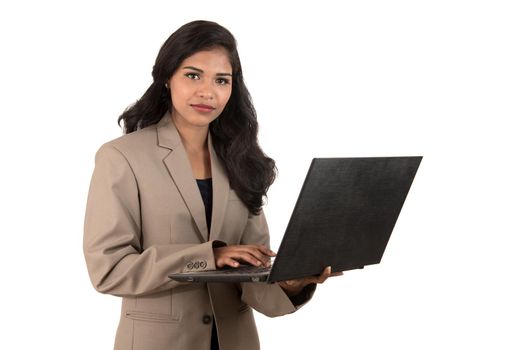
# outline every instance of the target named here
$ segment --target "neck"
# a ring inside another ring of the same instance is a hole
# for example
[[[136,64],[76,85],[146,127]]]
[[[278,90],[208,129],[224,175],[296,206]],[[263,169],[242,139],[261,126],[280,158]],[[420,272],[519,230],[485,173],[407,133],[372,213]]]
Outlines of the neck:
[[[209,128],[207,125],[202,127],[196,127],[179,121],[179,119],[172,116],[173,121],[180,135],[183,144],[185,148],[187,153],[199,153],[207,150],[207,140]]]

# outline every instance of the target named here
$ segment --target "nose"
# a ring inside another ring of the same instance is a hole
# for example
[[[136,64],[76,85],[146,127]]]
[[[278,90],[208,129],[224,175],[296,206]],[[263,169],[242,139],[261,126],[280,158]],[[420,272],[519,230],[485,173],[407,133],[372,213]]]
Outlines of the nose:
[[[202,90],[198,92],[198,96],[201,98],[208,100],[212,100],[213,98],[213,96],[211,92],[207,91],[202,91]]]
[[[197,92],[197,95],[201,98],[209,100],[212,100],[214,97],[214,93],[212,83],[208,82],[203,82]]]

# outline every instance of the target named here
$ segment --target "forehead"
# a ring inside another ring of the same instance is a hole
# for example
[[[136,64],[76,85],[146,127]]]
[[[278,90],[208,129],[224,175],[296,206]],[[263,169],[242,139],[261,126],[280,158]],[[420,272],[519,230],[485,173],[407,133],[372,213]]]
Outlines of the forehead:
[[[232,68],[229,57],[228,52],[223,48],[214,48],[208,50],[196,52],[196,53],[186,58],[181,64],[179,68],[190,66],[201,69],[205,72],[214,73],[232,73]]]

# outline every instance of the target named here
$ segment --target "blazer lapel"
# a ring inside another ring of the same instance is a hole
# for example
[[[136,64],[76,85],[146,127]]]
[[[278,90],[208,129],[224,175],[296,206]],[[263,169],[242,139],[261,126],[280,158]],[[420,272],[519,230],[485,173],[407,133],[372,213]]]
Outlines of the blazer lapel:
[[[212,210],[211,227],[210,240],[217,239],[221,230],[228,202],[230,189],[228,176],[222,162],[218,157],[214,150],[211,134],[208,134],[208,148],[210,153],[212,177],[213,189],[213,199]]]
[[[188,157],[184,147],[181,141],[179,133],[171,119],[169,112],[157,123],[158,142],[158,146],[172,150],[163,160],[188,209],[191,214],[198,229],[199,237],[203,243],[208,240],[208,233],[204,206],[200,192],[192,171]],[[215,196],[215,190],[213,190],[213,196]]]

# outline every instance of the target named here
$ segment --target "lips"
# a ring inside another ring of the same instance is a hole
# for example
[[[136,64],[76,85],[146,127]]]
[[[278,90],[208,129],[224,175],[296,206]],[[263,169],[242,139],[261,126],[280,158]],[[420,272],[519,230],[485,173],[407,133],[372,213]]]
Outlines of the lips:
[[[191,104],[191,108],[192,107],[196,110],[200,112],[210,112],[214,110],[215,108],[209,105],[203,104]]]

